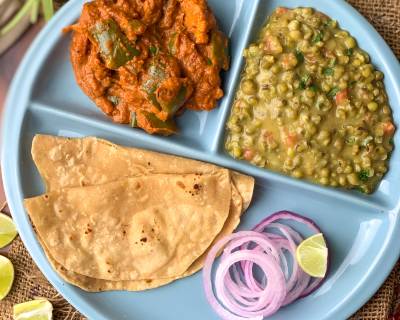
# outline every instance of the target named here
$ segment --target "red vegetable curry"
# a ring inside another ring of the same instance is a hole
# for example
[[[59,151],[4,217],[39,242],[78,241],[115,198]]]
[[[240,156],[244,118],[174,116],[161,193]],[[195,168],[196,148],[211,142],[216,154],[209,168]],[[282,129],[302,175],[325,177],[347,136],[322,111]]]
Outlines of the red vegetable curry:
[[[210,110],[216,107],[217,100],[223,96],[220,75],[221,69],[228,70],[229,60],[227,52],[228,40],[218,28],[215,18],[204,0],[96,0],[85,4],[78,23],[68,28],[74,32],[71,47],[71,59],[77,82],[85,93],[108,115],[117,123],[131,123],[132,126],[141,128],[152,134],[170,135],[177,131],[173,116],[181,114],[185,107],[194,110]]]

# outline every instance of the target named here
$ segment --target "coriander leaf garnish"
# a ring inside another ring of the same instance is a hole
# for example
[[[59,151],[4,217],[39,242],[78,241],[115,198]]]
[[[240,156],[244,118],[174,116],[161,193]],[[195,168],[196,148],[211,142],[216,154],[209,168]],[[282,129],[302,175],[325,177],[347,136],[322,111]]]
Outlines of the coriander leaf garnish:
[[[369,179],[369,171],[365,169],[363,169],[359,172],[358,176],[360,180],[360,181],[365,182],[367,182]]]
[[[349,83],[349,87],[352,87],[358,82],[354,80]]]
[[[323,74],[327,76],[332,76],[334,74],[334,70],[331,68],[324,68],[323,70]]]
[[[328,93],[327,96],[330,98],[334,98],[340,90],[338,87],[336,87],[332,88]]]
[[[302,76],[300,80],[300,89],[304,90],[306,88],[311,84],[311,76],[310,74],[306,74]]]
[[[354,52],[355,51],[351,48],[347,49],[346,48],[345,55],[348,56],[352,56]]]
[[[318,32],[314,37],[312,40],[312,43],[316,44],[317,43],[322,41],[323,39],[323,34],[322,32]]]
[[[297,61],[299,62],[297,63],[300,63],[304,62],[304,55],[301,51],[297,49],[295,53]]]

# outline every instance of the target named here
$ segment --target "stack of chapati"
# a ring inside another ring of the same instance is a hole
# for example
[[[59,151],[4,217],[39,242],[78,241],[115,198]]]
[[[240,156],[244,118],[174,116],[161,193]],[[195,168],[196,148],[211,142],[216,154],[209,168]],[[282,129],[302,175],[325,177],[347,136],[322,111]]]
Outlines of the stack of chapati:
[[[190,275],[202,268],[207,251],[218,239],[233,232],[239,223],[240,217],[251,201],[254,184],[253,178],[211,164],[139,149],[123,147],[95,138],[74,139],[41,135],[37,135],[33,140],[32,151],[33,158],[46,186],[47,192],[43,195],[25,200],[25,206],[37,231],[38,237],[51,264],[64,280],[88,291],[123,290],[143,290],[157,287]]]

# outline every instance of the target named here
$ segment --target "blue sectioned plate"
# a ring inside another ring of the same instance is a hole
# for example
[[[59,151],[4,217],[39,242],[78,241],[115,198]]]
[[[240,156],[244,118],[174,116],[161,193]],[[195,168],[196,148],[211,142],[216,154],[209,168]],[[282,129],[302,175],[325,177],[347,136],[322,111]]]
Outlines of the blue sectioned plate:
[[[224,128],[243,65],[242,51],[251,41],[276,6],[311,6],[335,19],[358,40],[359,45],[371,55],[373,63],[385,74],[385,83],[396,124],[400,125],[400,67],[398,61],[384,41],[362,16],[343,0],[208,0],[221,27],[231,40],[232,67],[224,76],[224,90],[226,94],[218,108],[209,113],[188,111],[178,119],[181,134],[168,138],[151,136],[139,130],[112,123],[81,91],[75,81],[69,58],[70,35],[61,34],[62,28],[74,22],[79,17],[83,0],[71,0],[44,29],[29,50],[14,80],[7,102],[3,126],[2,162],[3,176],[7,198],[20,234],[32,257],[49,280],[65,298],[89,319],[100,320],[142,319],[161,320],[189,319],[194,320],[219,319],[205,300],[200,273],[157,289],[141,292],[88,293],[64,282],[51,268],[39,244],[23,206],[23,198],[37,195],[44,191],[44,186],[31,158],[30,152],[33,135],[40,133],[77,137],[90,135],[104,138],[123,145],[140,147],[215,163],[256,177],[257,184],[253,201],[240,226],[241,229],[248,229],[273,212],[285,209],[300,213],[316,221],[325,233],[330,249],[331,262],[329,276],[323,286],[313,294],[282,309],[270,319],[299,320],[345,319],[363,305],[381,285],[398,259],[400,251],[400,225],[399,221],[400,191],[398,184],[400,173],[400,148],[396,148],[391,159],[390,170],[375,193],[369,196],[322,187],[257,168],[229,157],[223,150]],[[395,135],[395,145],[400,146],[399,134]]]

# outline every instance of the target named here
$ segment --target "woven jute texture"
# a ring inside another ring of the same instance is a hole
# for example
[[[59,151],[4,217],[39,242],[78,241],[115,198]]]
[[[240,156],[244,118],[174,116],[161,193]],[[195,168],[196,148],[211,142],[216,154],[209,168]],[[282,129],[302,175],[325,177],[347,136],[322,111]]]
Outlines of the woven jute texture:
[[[67,303],[47,281],[43,276],[34,263],[25,248],[21,240],[18,237],[12,244],[7,256],[12,260],[16,270],[15,282],[11,292],[4,300],[0,302],[0,320],[12,320],[12,305],[39,297],[45,297],[52,301],[54,308],[54,320],[80,320],[84,319],[72,306]],[[391,47],[400,60],[400,0],[349,0],[349,2],[363,14],[374,26],[380,33]],[[350,320],[387,320],[392,313],[395,305],[399,305],[398,289],[400,282],[400,264],[398,264],[384,284],[372,299],[357,313]]]
[[[20,303],[37,298],[46,298],[51,301],[54,307],[53,318],[56,320],[79,320],[84,319],[68,302],[64,300],[60,294],[53,288],[38,269],[29,255],[19,237],[12,243],[9,253],[7,255],[14,265],[15,271],[15,279],[13,287],[9,295],[4,300],[0,302],[0,320],[12,320],[12,308],[14,304]]]

